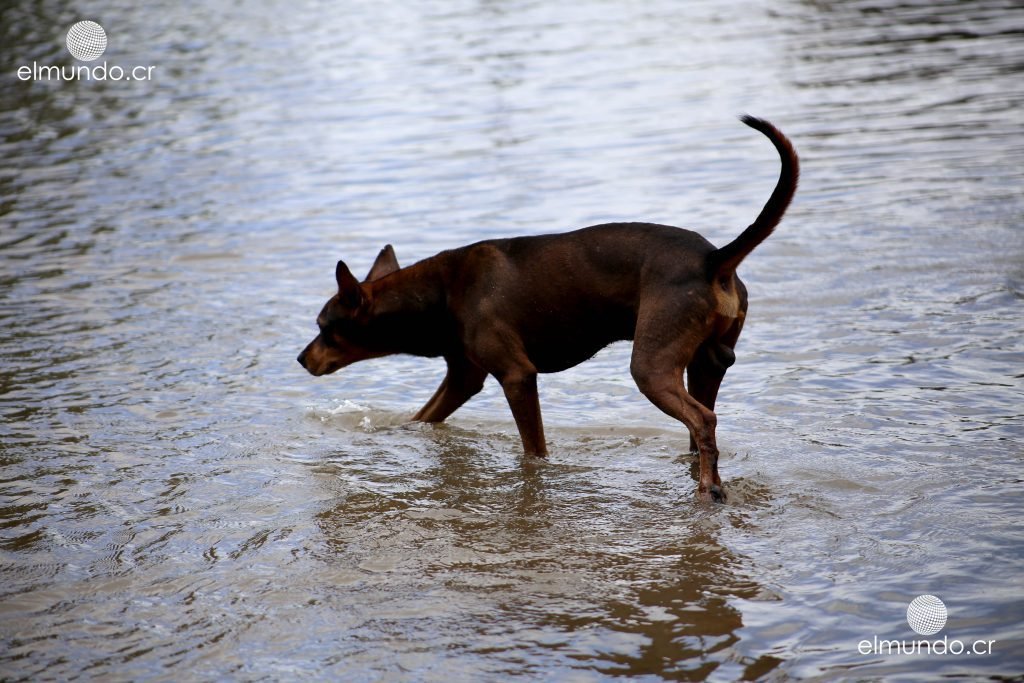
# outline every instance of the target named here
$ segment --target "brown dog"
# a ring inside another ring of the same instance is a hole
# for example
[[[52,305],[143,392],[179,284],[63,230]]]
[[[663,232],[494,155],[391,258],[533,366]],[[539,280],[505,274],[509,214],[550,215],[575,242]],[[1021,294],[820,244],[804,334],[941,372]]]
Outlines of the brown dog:
[[[757,219],[733,241],[718,250],[699,234],[671,226],[641,223],[604,224],[561,234],[488,240],[442,253],[401,269],[390,244],[380,252],[365,281],[360,283],[341,260],[336,266],[337,293],[325,305],[317,320],[320,332],[297,359],[314,376],[326,375],[357,361],[399,353],[445,358],[448,370],[439,388],[413,420],[442,422],[481,389],[488,373],[501,382],[528,456],[547,455],[537,391],[536,373],[558,372],[583,362],[614,340],[633,340],[631,373],[640,389],[658,409],[686,424],[699,455],[699,495],[705,499],[721,499],[714,405],[722,378],[735,359],[733,351],[745,319],[747,291],[735,273],[742,260],[775,229],[793,197],[798,181],[798,158],[789,140],[769,122],[745,115],[741,121],[766,135],[777,148],[783,164],[778,184]],[[684,368],[688,379],[688,392],[683,385]]]

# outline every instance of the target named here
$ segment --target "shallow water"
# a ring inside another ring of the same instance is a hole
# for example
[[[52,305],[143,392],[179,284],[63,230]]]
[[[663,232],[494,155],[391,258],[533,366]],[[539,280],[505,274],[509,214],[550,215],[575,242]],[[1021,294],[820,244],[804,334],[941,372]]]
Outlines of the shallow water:
[[[267,3],[247,12],[226,1],[190,6],[15,0],[0,10],[0,678],[108,679],[589,680],[625,675],[641,680],[986,678],[1024,675],[1024,533],[1021,529],[1024,252],[1023,15],[1016,2],[571,3]],[[631,218],[693,227],[721,245],[747,225],[770,193],[779,165],[768,142],[734,120],[743,110],[774,120],[803,156],[803,185],[782,227],[741,266],[752,300],[747,326],[718,405],[727,505],[698,505],[687,433],[640,396],[628,374],[629,344],[616,344],[574,370],[540,379],[551,461],[523,462],[513,422],[495,383],[440,427],[407,424],[444,375],[439,361],[399,358],[372,361],[317,380],[295,364],[342,257],[360,272],[387,241],[405,264],[478,238],[554,231]],[[151,82],[17,82],[20,64],[72,64],[61,42],[66,27],[88,17],[107,28],[109,64],[156,66]],[[909,601],[924,593],[940,596],[950,616],[938,638],[996,641],[990,655],[859,654],[862,639],[917,639],[904,618]]]

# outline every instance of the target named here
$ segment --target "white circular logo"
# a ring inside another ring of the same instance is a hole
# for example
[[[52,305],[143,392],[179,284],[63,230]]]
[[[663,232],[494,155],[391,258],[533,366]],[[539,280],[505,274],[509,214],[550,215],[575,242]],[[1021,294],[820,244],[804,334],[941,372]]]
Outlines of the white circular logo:
[[[74,57],[82,61],[93,61],[102,55],[107,46],[107,37],[103,28],[96,21],[79,21],[69,29],[66,38],[66,44],[69,51]]]
[[[945,626],[947,619],[947,613],[946,606],[938,597],[926,594],[918,596],[909,605],[907,611],[907,622],[914,631],[921,635],[927,636],[936,634]]]

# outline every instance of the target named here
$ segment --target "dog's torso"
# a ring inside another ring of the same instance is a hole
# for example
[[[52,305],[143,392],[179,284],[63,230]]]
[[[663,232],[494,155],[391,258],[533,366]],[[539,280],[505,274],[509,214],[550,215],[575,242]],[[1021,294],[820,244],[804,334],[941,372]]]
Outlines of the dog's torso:
[[[557,372],[581,363],[612,342],[634,338],[638,316],[646,306],[664,305],[666,300],[680,301],[680,322],[691,329],[705,326],[716,304],[705,274],[705,258],[715,247],[698,233],[670,226],[644,223],[613,223],[558,234],[488,240],[438,254],[421,264],[431,268],[435,259],[445,280],[446,304],[453,327],[451,341],[473,350],[476,340],[506,328],[514,333],[528,358],[540,372]]]

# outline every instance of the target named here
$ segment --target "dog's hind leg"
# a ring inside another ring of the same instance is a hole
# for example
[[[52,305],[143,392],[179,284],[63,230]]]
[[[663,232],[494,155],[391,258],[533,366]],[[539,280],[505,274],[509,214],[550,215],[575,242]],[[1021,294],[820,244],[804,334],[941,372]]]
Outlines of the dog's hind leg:
[[[739,317],[722,338],[706,340],[697,350],[686,369],[688,393],[710,411],[714,411],[719,388],[726,372],[735,362],[734,348],[742,327],[743,318]],[[698,447],[695,439],[691,437],[690,446],[691,451],[698,452]],[[715,466],[714,478],[716,484],[720,483]]]
[[[698,351],[694,358],[687,367],[687,385],[689,395],[712,414],[720,385],[727,369],[735,358],[731,348],[715,341],[705,343]],[[717,457],[711,461],[711,473],[713,484],[720,486],[721,482],[718,472]],[[690,446],[691,452],[702,453],[697,434],[691,431]]]
[[[648,354],[643,347],[635,344],[631,364],[631,372],[641,392],[657,407],[670,416],[684,423],[687,427],[699,453],[699,470],[698,493],[702,499],[720,501],[725,498],[716,474],[718,455],[715,433],[717,421],[715,413],[686,391],[683,385],[683,363],[679,362],[667,352]]]
[[[437,422],[443,421],[482,389],[487,372],[463,358],[448,359],[448,373],[433,396],[413,417],[414,421]]]

